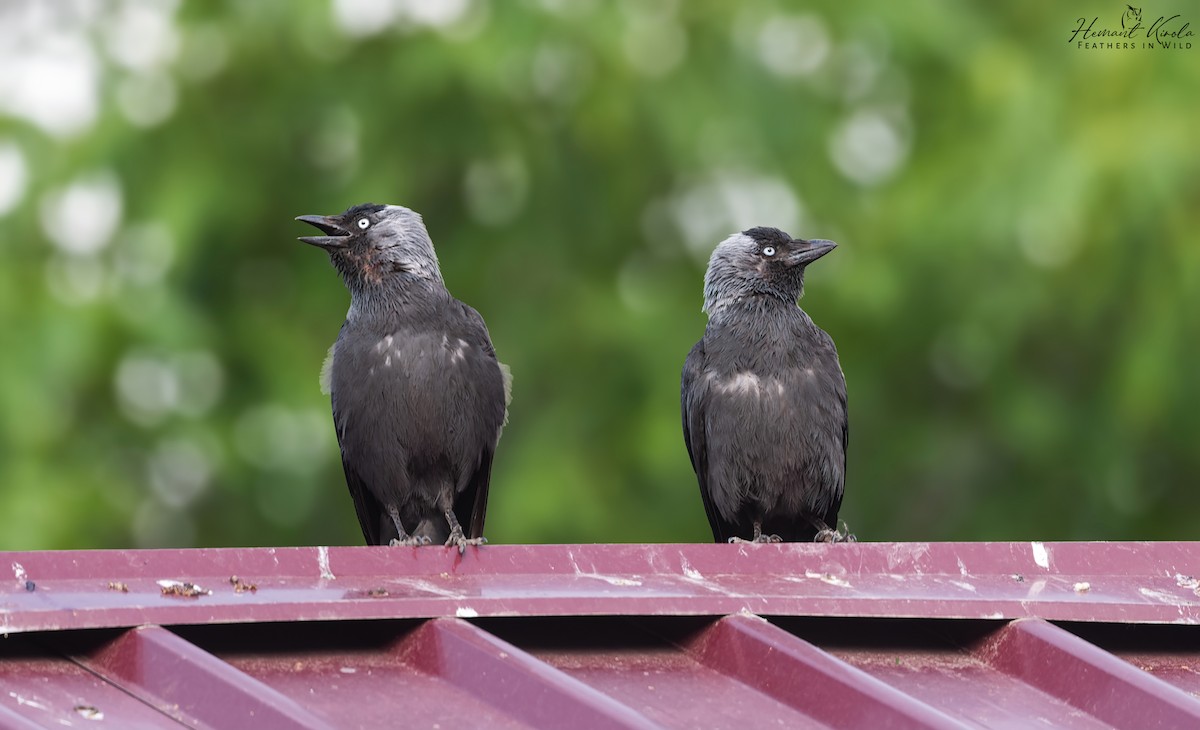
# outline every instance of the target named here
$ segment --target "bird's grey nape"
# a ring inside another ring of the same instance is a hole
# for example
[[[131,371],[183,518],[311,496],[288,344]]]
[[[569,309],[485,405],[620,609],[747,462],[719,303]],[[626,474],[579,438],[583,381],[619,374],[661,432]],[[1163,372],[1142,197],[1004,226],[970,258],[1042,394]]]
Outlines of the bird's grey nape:
[[[443,283],[439,262],[431,238],[419,213],[402,206],[388,205],[376,214],[373,223],[362,232],[368,243],[367,251],[371,256],[364,261],[414,278]],[[347,285],[354,283],[350,279],[359,279],[364,259],[332,252],[331,256],[335,264],[347,279]]]
[[[778,290],[772,282],[765,278],[760,267],[760,244],[744,232],[733,234],[718,244],[711,255],[704,279],[704,303],[703,310],[712,319],[720,316],[728,306],[746,297],[765,294],[788,297],[793,301],[798,298],[802,289],[802,284],[793,295]]]
[[[380,213],[380,221],[375,233],[381,236],[379,250],[387,252],[387,257],[400,263],[405,271],[420,277],[443,282],[438,259],[430,236],[420,214],[406,207],[395,205],[389,205]]]

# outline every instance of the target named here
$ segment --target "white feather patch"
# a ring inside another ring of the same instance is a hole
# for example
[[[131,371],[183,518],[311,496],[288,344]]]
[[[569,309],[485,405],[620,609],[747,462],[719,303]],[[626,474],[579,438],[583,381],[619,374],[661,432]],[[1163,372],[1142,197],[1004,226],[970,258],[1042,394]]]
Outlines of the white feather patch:
[[[503,363],[498,361],[502,376],[503,387],[505,407],[505,413],[503,422],[501,428],[508,423],[508,407],[511,403],[512,397],[512,375],[510,367]]]
[[[335,344],[330,346],[320,372],[319,379],[320,391],[328,396],[331,392],[332,368],[333,368]]]

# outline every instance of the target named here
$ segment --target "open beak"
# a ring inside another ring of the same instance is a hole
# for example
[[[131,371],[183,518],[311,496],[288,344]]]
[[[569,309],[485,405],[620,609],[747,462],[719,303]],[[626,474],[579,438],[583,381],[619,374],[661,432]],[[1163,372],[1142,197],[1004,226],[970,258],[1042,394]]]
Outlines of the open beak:
[[[796,239],[791,243],[795,246],[789,256],[788,261],[789,265],[806,265],[818,259],[835,248],[837,244],[831,240],[815,239],[810,240]]]
[[[351,232],[343,227],[331,217],[316,215],[303,215],[295,218],[295,220],[307,223],[321,230],[326,235],[318,236],[302,236],[297,240],[326,249],[340,248],[346,245]]]

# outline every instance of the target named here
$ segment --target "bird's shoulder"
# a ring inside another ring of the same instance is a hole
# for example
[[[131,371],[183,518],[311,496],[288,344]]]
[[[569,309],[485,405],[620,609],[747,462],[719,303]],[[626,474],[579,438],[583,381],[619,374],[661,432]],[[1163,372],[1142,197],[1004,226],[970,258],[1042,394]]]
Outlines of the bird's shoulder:
[[[689,411],[698,408],[704,396],[702,391],[709,379],[705,376],[708,372],[706,353],[704,340],[700,339],[691,349],[686,357],[682,371],[681,382],[681,401],[685,417],[685,433],[687,429],[687,415]]]
[[[339,333],[339,340],[348,344],[364,342],[374,343],[383,337],[403,335],[410,339],[427,334],[447,335],[479,345],[487,344],[490,349],[490,338],[482,316],[474,309],[443,290],[409,297],[388,307],[369,311],[351,312]]]
[[[795,307],[790,311],[771,317],[745,316],[710,322],[704,337],[693,351],[699,351],[696,357],[689,355],[689,362],[700,368],[710,379],[721,380],[752,374],[760,377],[787,378],[793,375],[808,378],[815,371],[840,379],[841,371],[836,348],[832,338],[815,324],[802,309]]]
[[[498,360],[482,316],[468,305],[447,295],[434,305],[415,311],[410,307],[347,318],[333,347],[323,386],[332,391],[337,402],[337,393],[363,377],[383,378],[388,382],[412,377],[418,372],[460,373],[470,381],[506,391],[508,378]]]
[[[461,337],[468,341],[483,347],[491,354],[495,355],[486,322],[476,309],[461,301],[451,298],[452,304],[447,308],[453,311],[453,315],[457,325],[457,330]]]
[[[701,338],[690,350],[685,360],[683,372],[683,376],[685,380],[693,378],[704,369],[706,358],[705,340]]]
[[[796,338],[803,344],[810,346],[814,345],[836,349],[832,337],[824,330],[816,324],[804,310],[796,307],[797,316],[790,323],[790,328]]]

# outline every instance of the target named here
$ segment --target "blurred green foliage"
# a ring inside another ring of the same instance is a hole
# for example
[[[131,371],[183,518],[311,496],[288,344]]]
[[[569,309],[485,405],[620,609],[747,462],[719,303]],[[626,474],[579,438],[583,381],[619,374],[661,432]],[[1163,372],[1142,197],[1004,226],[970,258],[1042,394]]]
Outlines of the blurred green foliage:
[[[851,396],[850,466],[843,516],[863,540],[1194,539],[1200,506],[1200,154],[1200,42],[1189,49],[1083,50],[1067,40],[1081,15],[1119,28],[1120,3],[789,3],[340,0],[333,3],[219,2],[16,3],[0,11],[5,54],[0,60],[0,252],[0,549],[360,543],[318,374],[349,300],[323,253],[294,241],[307,230],[291,218],[368,201],[403,204],[424,213],[452,292],[484,314],[500,355],[514,370],[514,405],[495,460],[487,535],[494,542],[707,541],[709,534],[679,428],[678,383],[683,356],[702,333],[701,278],[708,252],[728,233],[753,225],[777,225],[798,236],[835,238],[842,246],[810,270],[804,307],[837,341]],[[1147,18],[1177,13],[1200,24],[1194,4],[1144,6]]]

